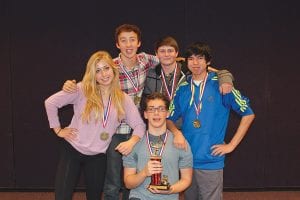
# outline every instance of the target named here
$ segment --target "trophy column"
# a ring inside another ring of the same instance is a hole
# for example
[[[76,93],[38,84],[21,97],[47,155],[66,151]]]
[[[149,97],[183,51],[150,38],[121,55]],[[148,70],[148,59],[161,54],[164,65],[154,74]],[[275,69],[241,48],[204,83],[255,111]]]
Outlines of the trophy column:
[[[154,186],[161,185],[161,173],[156,173],[155,175],[154,173],[151,177],[151,182],[149,187]],[[152,161],[157,161],[161,162],[161,156],[151,156],[150,159]]]
[[[164,190],[168,190],[170,186],[170,185],[168,182],[168,178],[167,176],[163,176],[163,181],[162,178],[162,174],[161,173],[151,174],[151,182],[149,186],[148,187],[152,189]],[[149,149],[151,153],[150,160],[152,161],[156,161],[161,162],[162,158],[163,149],[165,144],[167,136],[167,134],[166,133],[165,140],[165,141],[155,142],[156,143],[150,142],[148,142],[149,146]],[[154,151],[150,150],[152,147]]]

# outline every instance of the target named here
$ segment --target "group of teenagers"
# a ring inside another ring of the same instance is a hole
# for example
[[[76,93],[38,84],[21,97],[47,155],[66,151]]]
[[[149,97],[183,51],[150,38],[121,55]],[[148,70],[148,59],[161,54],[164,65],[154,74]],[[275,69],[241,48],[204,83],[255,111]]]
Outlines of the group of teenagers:
[[[78,83],[74,80],[66,80],[62,90],[54,94],[45,100],[45,105],[50,127],[61,140],[61,151],[55,181],[55,200],[71,200],[81,172],[83,172],[86,188],[86,195],[88,200],[98,200],[102,198],[102,193],[105,200],[119,200],[120,196],[124,199],[136,200],[153,199],[179,199],[179,193],[184,192],[184,200],[222,200],[223,180],[223,172],[225,155],[233,151],[244,137],[254,118],[254,114],[249,104],[249,100],[233,87],[233,76],[226,70],[217,70],[210,67],[212,59],[211,49],[207,44],[200,42],[193,43],[186,48],[183,58],[178,58],[179,48],[175,39],[170,36],[163,37],[155,42],[155,55],[137,52],[141,44],[141,31],[136,25],[124,24],[116,28],[115,33],[116,46],[120,51],[119,56],[113,59],[107,51],[98,51],[91,55],[87,63],[85,73],[82,80]],[[224,141],[230,110],[235,111],[241,118],[239,125],[228,144]],[[59,108],[72,103],[74,112],[71,122],[67,127],[61,127],[59,117]],[[167,191],[149,187],[152,174],[160,174],[168,179],[170,185]],[[151,160],[150,156],[157,155],[161,156],[161,161]]]

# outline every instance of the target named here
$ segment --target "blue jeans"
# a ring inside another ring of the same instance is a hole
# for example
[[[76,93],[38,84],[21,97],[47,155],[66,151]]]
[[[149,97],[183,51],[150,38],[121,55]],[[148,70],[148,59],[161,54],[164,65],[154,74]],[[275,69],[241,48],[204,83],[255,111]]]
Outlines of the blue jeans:
[[[87,200],[98,200],[101,198],[101,194],[103,190],[103,186],[105,178],[106,160],[106,154],[102,153],[94,155],[86,155],[82,154],[72,147],[69,143],[64,140],[61,140],[62,144],[60,158],[56,174],[55,187],[55,200],[72,200],[73,192],[77,184],[80,174],[81,170],[83,170],[85,183],[86,187],[86,192]]]
[[[107,168],[104,187],[104,199],[107,200],[119,200],[119,195],[121,191],[122,193],[122,199],[124,200],[128,200],[129,196],[129,190],[124,187],[123,176],[123,167],[122,156],[119,152],[115,150],[115,147],[122,142],[126,141],[130,138],[130,134],[117,134],[113,135],[112,140],[109,147],[107,151]]]

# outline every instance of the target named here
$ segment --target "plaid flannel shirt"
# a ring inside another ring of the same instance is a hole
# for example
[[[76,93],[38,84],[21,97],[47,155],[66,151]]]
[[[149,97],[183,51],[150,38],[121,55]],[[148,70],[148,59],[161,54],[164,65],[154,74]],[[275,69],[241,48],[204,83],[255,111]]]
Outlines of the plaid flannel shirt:
[[[126,68],[122,62],[120,55],[114,59],[115,64],[119,67],[119,74],[120,84],[121,90],[128,94],[133,100],[136,96],[141,98],[142,94],[145,84],[147,73],[150,67],[151,68],[155,68],[155,67],[159,62],[158,58],[156,56],[148,54],[147,54],[143,52],[138,54],[137,55],[137,65],[132,68],[134,69],[130,70],[126,69]],[[131,132],[131,128],[125,123],[127,122],[123,120],[117,130],[116,134],[128,134]],[[125,69],[127,73],[131,78],[133,82],[137,87],[137,91],[127,76],[123,69]],[[137,106],[139,109],[139,104]]]

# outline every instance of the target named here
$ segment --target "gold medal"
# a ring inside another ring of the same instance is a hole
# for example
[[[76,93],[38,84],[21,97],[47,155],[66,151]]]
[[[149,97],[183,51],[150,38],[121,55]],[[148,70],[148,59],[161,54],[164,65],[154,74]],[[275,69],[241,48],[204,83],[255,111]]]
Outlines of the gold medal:
[[[100,139],[104,141],[106,141],[109,137],[109,133],[105,132],[102,132],[100,135]]]
[[[135,105],[139,105],[141,98],[137,96],[136,97],[135,95],[134,100]]]
[[[206,73],[205,77],[201,84],[199,92],[199,98],[198,100],[194,100],[195,91],[195,87],[193,81],[193,79],[191,79],[191,84],[190,82],[191,87],[192,97],[190,102],[190,106],[193,102],[194,104],[194,108],[196,112],[196,119],[192,123],[194,128],[200,128],[201,126],[200,120],[198,118],[202,108],[202,99],[204,92],[205,87],[207,79],[208,73]]]
[[[197,119],[196,118],[193,122],[194,129],[195,128],[200,128],[201,126],[200,121]]]
[[[105,128],[108,122],[109,114],[110,114],[111,100],[111,96],[110,94],[109,98],[106,108],[104,111],[102,121],[103,130]],[[103,131],[100,135],[100,139],[103,141],[104,141],[108,140],[109,136],[109,133],[108,133],[104,131],[104,133]],[[103,103],[103,100],[102,101]]]

